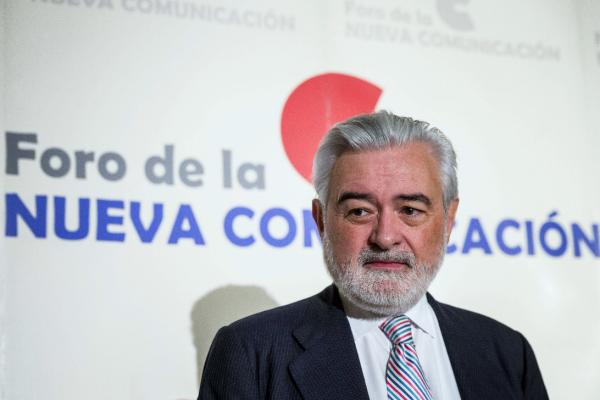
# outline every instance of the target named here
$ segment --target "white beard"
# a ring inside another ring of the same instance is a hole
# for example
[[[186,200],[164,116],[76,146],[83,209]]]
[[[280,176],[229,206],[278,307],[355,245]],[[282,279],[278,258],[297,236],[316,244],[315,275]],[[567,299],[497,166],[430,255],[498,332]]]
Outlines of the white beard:
[[[394,250],[378,251],[367,248],[362,250],[357,259],[344,262],[339,262],[334,255],[328,235],[324,233],[323,241],[324,260],[330,274],[342,297],[363,312],[361,316],[368,315],[374,317],[379,317],[403,314],[415,305],[426,292],[441,266],[445,252],[445,240],[443,241],[436,261],[431,265],[417,263],[414,254],[409,251]],[[381,260],[404,263],[409,267],[398,271],[372,269],[364,266],[365,263],[374,260]]]

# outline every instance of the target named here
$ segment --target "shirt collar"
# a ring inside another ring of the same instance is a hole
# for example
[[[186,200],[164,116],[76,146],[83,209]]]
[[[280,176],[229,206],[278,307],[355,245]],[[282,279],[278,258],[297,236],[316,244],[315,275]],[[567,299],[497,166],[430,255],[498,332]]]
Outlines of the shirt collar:
[[[425,294],[415,305],[404,314],[409,318],[416,329],[419,329],[429,336],[435,338],[435,333],[433,315],[433,311],[428,303]],[[347,316],[353,335],[356,340],[374,330],[379,330],[379,325],[389,317],[368,319],[369,318],[358,318]],[[345,310],[354,307],[342,297],[342,302]]]
[[[426,298],[426,295],[423,295],[419,301],[412,308],[408,310],[405,314],[412,322],[416,327],[424,332],[433,338],[435,338],[435,327],[433,318],[434,316],[433,311]]]

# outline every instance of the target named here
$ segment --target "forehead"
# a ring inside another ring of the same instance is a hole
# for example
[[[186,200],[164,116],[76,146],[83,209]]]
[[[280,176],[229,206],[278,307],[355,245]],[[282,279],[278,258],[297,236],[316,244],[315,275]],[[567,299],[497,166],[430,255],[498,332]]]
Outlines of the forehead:
[[[416,142],[400,146],[395,146],[387,149],[357,152],[348,152],[341,155],[335,163],[330,176],[330,199],[335,200],[343,191],[365,191],[384,194],[390,191],[392,195],[407,193],[422,193],[432,197],[441,196],[442,189],[438,163],[431,148],[427,143]]]

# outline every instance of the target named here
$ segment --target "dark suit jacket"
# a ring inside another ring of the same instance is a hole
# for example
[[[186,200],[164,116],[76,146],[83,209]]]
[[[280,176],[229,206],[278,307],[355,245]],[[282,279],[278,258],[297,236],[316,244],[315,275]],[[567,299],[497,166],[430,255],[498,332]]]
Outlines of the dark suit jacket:
[[[319,294],[307,299],[248,317],[220,329],[213,342],[205,364],[198,399],[368,399],[368,394],[351,330],[335,286],[330,286]],[[488,317],[440,303],[428,294],[427,298],[437,317],[462,400],[521,399],[547,399],[548,397],[532,348],[521,334]]]

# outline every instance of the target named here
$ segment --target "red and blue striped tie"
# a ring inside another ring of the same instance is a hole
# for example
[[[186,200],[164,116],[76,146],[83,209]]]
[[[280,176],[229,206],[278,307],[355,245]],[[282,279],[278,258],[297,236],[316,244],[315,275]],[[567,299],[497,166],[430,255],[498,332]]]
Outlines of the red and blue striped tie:
[[[387,319],[381,324],[380,328],[392,342],[392,348],[386,370],[386,379],[388,399],[393,400],[432,400],[433,398],[428,384],[418,359],[412,336],[411,327],[411,321],[405,315],[401,315]]]

